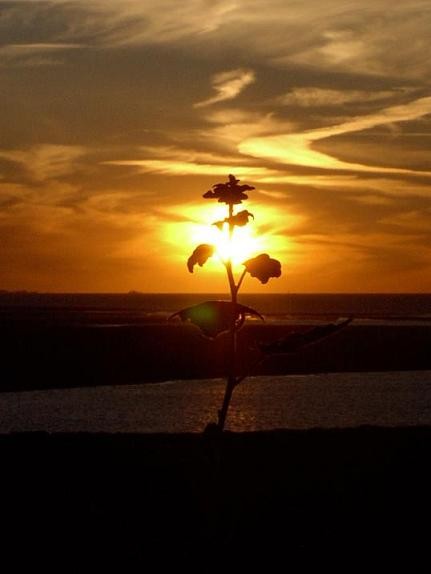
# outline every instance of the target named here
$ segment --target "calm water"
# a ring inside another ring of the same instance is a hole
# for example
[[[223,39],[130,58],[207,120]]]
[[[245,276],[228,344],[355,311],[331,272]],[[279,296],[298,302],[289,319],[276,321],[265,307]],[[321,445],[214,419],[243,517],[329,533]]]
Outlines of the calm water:
[[[339,427],[366,425],[408,425],[431,424],[431,371],[352,373],[249,378],[236,390],[231,405],[227,428],[234,431],[282,428]],[[214,421],[223,396],[224,384],[221,380],[179,381],[158,384],[113,386],[0,394],[0,432],[44,430],[49,431],[134,432],[200,432],[208,422]],[[36,320],[84,321],[88,323],[133,324],[137,322],[165,321],[168,315],[180,309],[209,299],[222,298],[219,294],[166,295],[162,294],[68,294],[57,295],[0,293],[0,319],[20,318]],[[329,317],[353,315],[356,321],[364,320],[397,322],[418,321],[424,324],[431,320],[431,295],[243,295],[240,302],[255,308],[274,321],[313,317],[325,320]]]
[[[317,375],[267,377],[251,377],[236,389],[228,417],[227,430],[246,431],[279,428],[346,427],[365,425],[399,426],[431,425],[431,371],[412,371],[406,372],[321,374]],[[223,396],[224,384],[222,380],[175,381],[158,384],[134,385],[11,393],[0,394],[0,432],[25,431],[152,432],[201,432],[207,423],[214,420]]]
[[[262,313],[273,317],[320,316],[338,316],[353,315],[357,317],[385,318],[406,317],[431,318],[431,295],[427,294],[282,294],[245,294],[240,296],[240,302],[255,308]],[[168,315],[185,307],[210,299],[222,299],[226,297],[221,294],[142,294],[138,293],[120,294],[47,294],[25,293],[0,293],[0,309],[33,309],[38,308],[54,311],[59,309],[80,312],[107,312],[123,313],[125,318],[137,315],[153,314]]]

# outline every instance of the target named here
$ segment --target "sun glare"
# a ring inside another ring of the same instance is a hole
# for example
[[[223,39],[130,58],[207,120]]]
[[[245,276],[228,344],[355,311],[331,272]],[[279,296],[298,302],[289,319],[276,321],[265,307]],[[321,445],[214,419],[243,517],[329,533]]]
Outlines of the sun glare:
[[[235,228],[231,239],[229,236],[228,227],[225,223],[221,231],[214,226],[212,226],[204,232],[203,230],[196,231],[205,243],[209,243],[215,246],[217,255],[224,261],[231,260],[233,264],[239,264],[251,257],[259,250],[259,242],[258,238],[253,236],[252,230],[250,226],[242,228]]]
[[[254,255],[262,249],[262,240],[255,235],[256,231],[253,225],[253,220],[247,225],[243,227],[235,227],[234,231],[231,238],[229,236],[228,225],[225,223],[221,229],[213,224],[217,221],[222,221],[227,217],[226,206],[222,205],[217,205],[203,210],[200,205],[198,213],[194,213],[194,206],[190,208],[193,213],[191,213],[191,222],[188,229],[192,245],[206,243],[214,245],[216,249],[216,253],[221,260],[226,261],[230,260],[235,265],[241,263]],[[204,222],[194,223],[197,217],[204,219]]]
[[[256,220],[250,219],[248,224],[242,227],[236,225],[231,240],[226,222],[221,229],[212,224],[217,221],[223,221],[227,215],[226,206],[221,204],[204,206],[197,204],[191,204],[182,207],[182,213],[184,220],[171,222],[164,226],[164,239],[172,245],[182,246],[184,250],[176,250],[175,257],[180,262],[184,262],[198,244],[210,244],[215,246],[218,258],[224,261],[230,260],[234,266],[240,265],[245,261],[261,253],[270,252],[278,256],[284,256],[289,243],[284,234],[279,234],[278,229],[287,227],[289,217],[284,214],[282,222],[278,211],[263,205],[256,206]],[[214,256],[206,265],[207,270],[217,273],[223,271]],[[265,224],[265,232],[259,224],[261,220],[265,223],[272,222],[270,232]],[[177,207],[174,212],[178,212]]]

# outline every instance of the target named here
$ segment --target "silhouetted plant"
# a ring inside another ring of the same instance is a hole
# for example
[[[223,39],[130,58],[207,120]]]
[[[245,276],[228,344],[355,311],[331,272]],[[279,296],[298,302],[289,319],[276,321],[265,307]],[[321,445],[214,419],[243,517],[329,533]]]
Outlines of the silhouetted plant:
[[[230,292],[230,301],[209,301],[185,309],[172,316],[178,316],[184,321],[190,321],[199,327],[205,335],[214,338],[224,333],[228,336],[228,353],[226,387],[222,406],[218,413],[217,428],[221,431],[224,427],[231,397],[234,389],[246,376],[238,376],[237,363],[237,333],[242,326],[247,315],[263,318],[257,311],[238,303],[238,292],[247,273],[265,285],[271,278],[281,277],[281,265],[279,261],[270,258],[268,254],[263,253],[242,263],[244,268],[237,281],[235,277],[231,256],[224,258],[220,257],[220,261],[225,268]],[[245,210],[234,213],[234,206],[249,198],[245,191],[252,191],[254,187],[247,185],[240,185],[239,180],[230,174],[227,183],[218,183],[202,196],[206,199],[215,199],[227,205],[227,218],[213,223],[222,234],[227,232],[230,243],[236,226],[242,227],[248,224],[250,219],[254,219],[254,215]],[[208,244],[200,244],[193,252],[187,262],[188,271],[193,273],[195,265],[203,266],[216,252],[215,246]]]

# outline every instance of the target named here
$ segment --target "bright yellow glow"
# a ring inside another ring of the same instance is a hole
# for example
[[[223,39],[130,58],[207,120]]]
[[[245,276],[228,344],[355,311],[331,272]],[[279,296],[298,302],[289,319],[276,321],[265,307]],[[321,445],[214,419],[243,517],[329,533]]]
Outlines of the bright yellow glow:
[[[235,227],[231,240],[229,237],[228,226],[226,223],[221,231],[213,225],[205,229],[195,229],[192,237],[195,233],[196,243],[208,243],[215,246],[218,257],[223,261],[231,260],[233,264],[240,264],[260,251],[260,244],[259,239],[253,235],[253,231],[250,223],[245,227]]]
[[[168,215],[173,220],[163,225],[163,241],[170,245],[169,254],[170,259],[185,267],[185,263],[195,248],[201,244],[210,244],[215,246],[217,257],[211,257],[205,264],[205,274],[224,272],[224,268],[220,261],[231,260],[236,273],[241,271],[243,262],[262,253],[268,253],[271,257],[279,259],[285,264],[291,259],[293,243],[286,236],[286,229],[294,228],[302,218],[297,215],[290,214],[274,207],[263,204],[248,206],[242,204],[234,207],[234,214],[246,209],[250,210],[256,216],[254,221],[251,217],[248,224],[243,227],[235,227],[232,240],[229,240],[228,226],[225,222],[222,231],[212,223],[224,220],[228,215],[228,207],[224,204],[206,202],[208,204],[196,203],[169,208]]]
[[[257,236],[254,220],[250,218],[249,223],[243,227],[235,227],[231,238],[229,238],[229,227],[226,222],[220,230],[213,222],[224,220],[228,215],[228,209],[226,205],[222,204],[214,204],[206,207],[198,206],[189,206],[188,212],[190,217],[190,222],[188,226],[189,240],[193,248],[200,244],[205,243],[215,245],[217,257],[223,261],[231,260],[234,265],[239,264],[263,251],[263,239]],[[246,208],[242,206],[237,206],[234,212],[234,214]]]

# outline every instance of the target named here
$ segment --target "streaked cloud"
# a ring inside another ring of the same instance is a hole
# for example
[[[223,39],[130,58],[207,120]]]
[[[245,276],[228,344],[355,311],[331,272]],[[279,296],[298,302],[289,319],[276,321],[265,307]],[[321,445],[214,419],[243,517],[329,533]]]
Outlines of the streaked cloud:
[[[190,148],[174,146],[141,146],[139,151],[146,156],[147,159],[165,159],[165,160],[196,163],[201,163],[224,164],[236,163],[240,160],[244,163],[244,158],[238,154],[234,156],[207,151],[198,150]],[[255,161],[251,159],[245,159],[245,163]]]
[[[201,193],[231,173],[257,188],[250,196],[250,210],[258,215],[253,225],[268,238],[274,231],[287,273],[268,288],[281,291],[431,289],[431,233],[426,229],[431,207],[429,149],[431,118],[429,39],[431,8],[429,0],[390,1],[294,0],[204,0],[143,2],[139,0],[0,0],[1,133],[0,166],[0,265],[8,288],[115,290],[137,289],[155,291],[169,285],[185,291],[223,287],[222,278],[200,282],[184,274],[184,260],[175,231],[168,245],[163,238],[167,226],[180,223],[184,239],[188,234],[188,219],[201,219]]]
[[[274,172],[264,167],[259,167],[236,165],[228,164],[224,165],[220,164],[211,164],[166,160],[156,160],[150,159],[148,160],[122,160],[106,162],[107,164],[121,166],[129,166],[137,168],[143,173],[157,173],[171,175],[198,175],[227,176],[228,173],[233,172],[237,176],[257,179],[263,176],[269,176]]]
[[[284,185],[282,184],[321,187],[330,187],[335,188],[340,187],[344,188],[349,187],[357,188],[359,184],[358,179],[355,175],[304,175],[274,170],[273,174],[265,176],[260,179],[261,183]]]
[[[45,52],[65,50],[75,49],[79,49],[83,47],[82,45],[69,43],[31,43],[21,44],[17,43],[15,44],[7,44],[0,47],[0,55],[5,54],[12,54],[16,55],[31,52]]]
[[[341,124],[308,131],[298,134],[291,134],[251,138],[239,143],[239,151],[244,154],[276,161],[281,163],[335,170],[347,170],[386,173],[390,173],[431,175],[428,171],[417,172],[410,169],[401,169],[381,166],[369,165],[343,161],[311,148],[314,143],[327,138],[365,130],[384,125],[415,120],[431,113],[431,97],[423,97],[405,104],[386,108],[376,113],[354,118]]]
[[[59,56],[72,50],[81,49],[85,47],[83,45],[70,43],[40,42],[42,43],[17,43],[0,45],[0,67],[34,67],[58,65],[64,62]]]
[[[378,0],[370,4],[357,0],[347,3],[340,0],[310,0],[306,3],[289,0],[219,0],[213,3],[206,0],[190,0],[186,3],[179,3],[175,0],[160,0],[156,3],[137,0],[76,0],[72,2],[53,0],[49,2],[3,2],[4,23],[17,30],[17,34],[45,22],[50,41],[83,42],[105,47],[171,44],[199,47],[201,54],[210,55],[223,46],[228,53],[234,51],[260,61],[281,66],[296,64],[310,66],[323,70],[355,71],[362,74],[420,78],[430,70],[431,64],[426,57],[431,16],[431,8],[428,0],[411,0],[394,5],[391,0]]]
[[[385,90],[372,92],[363,90],[349,90],[331,89],[315,87],[298,87],[292,89],[286,94],[276,100],[283,105],[292,105],[304,107],[333,106],[337,106],[350,103],[373,102],[388,99],[397,94],[394,90]]]
[[[88,5],[91,16],[86,22],[88,32],[97,32],[103,41],[120,45],[151,43],[161,44],[175,42],[199,36],[204,36],[215,32],[225,25],[238,9],[238,4],[236,0],[219,0],[215,2],[209,2],[205,0],[191,0],[186,3],[179,3],[175,0],[160,0],[156,3],[133,0],[94,0],[90,3],[83,0],[74,3],[80,6],[83,13]]]
[[[1,2],[3,11],[2,20],[8,27],[14,26],[18,34],[23,30],[32,30],[36,26],[45,26],[52,36],[65,42],[88,40],[96,46],[117,46],[150,44],[167,44],[213,33],[225,24],[232,12],[237,12],[237,2],[233,0],[219,0],[215,3],[204,0],[190,0],[186,3],[179,4],[176,0],[160,0],[156,3],[137,0],[21,0],[17,0],[10,2]]]
[[[240,155],[233,156],[171,146],[142,146],[139,154],[146,156],[141,159],[130,159],[105,161],[104,165],[135,167],[140,173],[156,173],[170,175],[206,175],[225,176],[232,172],[242,177],[259,179],[272,176],[276,177],[279,172],[255,164],[252,158],[244,158]]]
[[[88,151],[82,146],[71,146],[48,144],[34,146],[26,150],[0,150],[0,159],[20,164],[33,179],[40,181],[56,178],[73,172],[76,168],[76,164]]]
[[[430,26],[431,8],[428,2],[419,0],[400,4],[396,7],[387,0],[380,0],[372,3],[354,2],[347,5],[343,2],[331,2],[323,9],[325,13],[318,19],[319,39],[291,57],[298,64],[308,65],[328,69],[343,71],[354,69],[356,73],[378,76],[389,76],[398,74],[404,77],[419,78],[424,69],[430,70],[423,57],[427,43],[425,30]],[[416,41],[409,41],[414,37]]]
[[[258,111],[237,109],[227,108],[229,109],[212,110],[208,112],[205,118],[211,125],[206,129],[199,130],[199,136],[204,142],[213,141],[231,150],[237,150],[239,144],[243,141],[251,137],[269,134],[276,134],[294,131],[296,126],[292,121],[282,120],[276,116],[274,112],[263,113]]]
[[[423,233],[430,234],[431,209],[421,210],[422,211],[415,210],[411,210],[382,218],[380,222],[388,225],[400,227],[410,233],[419,234]]]
[[[249,85],[255,81],[255,75],[252,70],[244,69],[236,69],[216,74],[213,78],[212,81],[213,88],[216,93],[215,95],[203,101],[196,103],[194,107],[199,108],[206,107],[221,102],[234,99]]]

